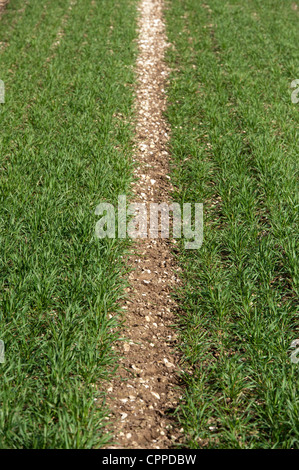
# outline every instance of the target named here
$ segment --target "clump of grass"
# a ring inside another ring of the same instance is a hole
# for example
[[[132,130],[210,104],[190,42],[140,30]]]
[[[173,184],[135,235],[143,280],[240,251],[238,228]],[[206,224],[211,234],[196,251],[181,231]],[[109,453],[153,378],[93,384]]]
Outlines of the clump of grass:
[[[0,36],[7,45],[0,53],[0,77],[6,84],[6,103],[1,105],[0,166],[0,336],[6,347],[6,363],[0,365],[0,448],[86,448],[103,446],[108,438],[103,425],[106,413],[103,391],[116,363],[110,345],[118,336],[117,327],[119,323],[117,302],[122,295],[124,285],[122,256],[126,247],[122,241],[94,239],[94,229],[97,221],[94,211],[97,204],[103,200],[116,203],[118,194],[128,191],[131,175],[131,165],[128,157],[131,150],[132,132],[130,121],[133,97],[131,90],[135,52],[135,2],[124,0],[103,0],[99,2],[80,0],[75,2],[28,0],[20,18],[18,11],[24,2],[11,0],[0,23]],[[115,315],[111,319],[108,314],[113,311]]]
[[[184,402],[179,411],[179,418],[186,432],[188,445],[193,448],[203,447],[234,448],[283,448],[298,447],[298,365],[290,362],[290,344],[298,335],[298,263],[296,258],[298,213],[297,153],[298,129],[298,108],[291,102],[289,85],[297,75],[298,58],[297,36],[298,14],[292,10],[290,1],[280,2],[269,0],[248,2],[211,0],[206,4],[192,0],[173,0],[169,5],[167,16],[169,38],[175,47],[169,49],[168,60],[173,69],[170,82],[168,118],[172,127],[173,180],[177,188],[176,200],[204,202],[204,243],[199,251],[180,250],[179,259],[184,269],[184,286],[178,294],[186,315],[178,320],[184,357],[192,368],[192,374],[185,377],[187,388]]]

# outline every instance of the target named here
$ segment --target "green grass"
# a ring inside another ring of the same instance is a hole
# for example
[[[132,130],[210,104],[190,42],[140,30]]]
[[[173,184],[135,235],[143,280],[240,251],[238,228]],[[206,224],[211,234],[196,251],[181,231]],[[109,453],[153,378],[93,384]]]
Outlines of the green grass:
[[[298,405],[298,365],[290,362],[290,344],[298,335],[298,265],[297,258],[298,234],[298,106],[292,104],[290,82],[299,76],[298,12],[291,9],[293,1],[265,0],[211,0],[207,2],[171,0],[168,4],[167,19],[169,40],[173,45],[168,54],[168,61],[173,70],[168,91],[169,101],[168,118],[172,128],[173,181],[177,188],[176,200],[182,202],[204,202],[204,244],[198,251],[184,250],[182,245],[177,257],[184,269],[184,286],[178,294],[185,313],[179,320],[182,354],[191,372],[185,374],[186,390],[184,402],[177,413],[186,433],[187,445],[193,448],[299,448]]]
[[[132,142],[131,115],[132,111],[135,49],[135,0],[65,1],[11,0],[0,22],[0,77],[6,84],[6,103],[0,106],[1,129],[0,142],[0,336],[6,347],[6,363],[0,365],[0,448],[86,448],[102,446],[108,439],[103,427],[106,411],[103,391],[116,363],[110,346],[117,336],[118,315],[110,319],[108,312],[119,312],[118,301],[123,295],[124,280],[121,275],[124,270],[121,257],[126,247],[122,241],[94,239],[94,230],[97,218],[94,214],[95,206],[102,201],[116,202],[118,194],[126,193],[131,179],[130,155]]]

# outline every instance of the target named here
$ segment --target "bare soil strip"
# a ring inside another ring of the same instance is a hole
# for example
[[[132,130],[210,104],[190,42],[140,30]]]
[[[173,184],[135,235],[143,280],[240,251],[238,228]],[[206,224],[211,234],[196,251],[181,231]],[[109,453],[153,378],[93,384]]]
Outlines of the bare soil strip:
[[[178,270],[171,252],[171,240],[146,238],[135,242],[129,263],[133,268],[130,278],[129,299],[124,306],[127,330],[126,339],[118,346],[120,354],[124,355],[120,361],[120,372],[110,385],[108,403],[114,416],[114,434],[115,448],[170,448],[181,439],[179,431],[175,428],[174,421],[168,413],[176,408],[180,399],[178,371],[179,358],[175,348],[176,338],[173,330],[175,303],[171,296],[171,292],[179,281],[177,276]],[[167,45],[163,20],[164,0],[141,0],[139,8],[139,55],[137,63],[137,74],[138,78],[136,106],[137,110],[136,145],[135,159],[137,166],[135,171],[136,181],[133,188],[135,202],[168,202],[171,189],[168,173],[169,154],[167,148],[169,129],[164,119],[163,114],[166,104],[165,89],[168,71],[164,61],[164,56]]]

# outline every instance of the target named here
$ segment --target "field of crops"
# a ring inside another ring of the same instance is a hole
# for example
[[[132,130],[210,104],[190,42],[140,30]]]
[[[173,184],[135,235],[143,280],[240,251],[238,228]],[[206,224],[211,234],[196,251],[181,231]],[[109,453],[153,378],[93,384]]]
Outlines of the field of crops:
[[[117,334],[114,328],[116,319],[109,319],[108,312],[117,309],[116,302],[122,295],[123,285],[121,256],[125,246],[112,240],[94,240],[95,208],[101,199],[117,200],[117,194],[127,191],[131,175],[128,155],[131,145],[131,127],[118,117],[132,114],[132,94],[129,89],[133,76],[135,25],[133,4],[125,0],[118,2],[120,7],[117,11],[110,0],[98,2],[53,0],[49,1],[32,0],[26,2],[17,0],[10,2],[0,22],[2,47],[0,59],[0,75],[6,86],[6,103],[1,109],[1,188],[0,245],[1,309],[0,336],[6,346],[6,361],[1,367],[1,392],[0,437],[1,447],[87,447],[104,444],[102,426],[105,411],[94,385],[98,381],[106,380],[115,363],[111,351],[111,344]]]
[[[211,1],[203,7],[196,0],[174,1],[167,15],[170,41],[176,45],[168,56],[173,70],[169,94],[170,105],[168,115],[173,134],[171,146],[174,163],[173,174],[179,200],[202,200],[205,208],[205,242],[198,252],[182,251],[180,258],[185,272],[185,284],[179,295],[186,315],[180,320],[182,351],[194,369],[179,417],[186,430],[190,446],[196,447],[207,439],[211,447],[285,447],[298,446],[298,366],[289,362],[290,346],[298,331],[298,262],[295,255],[298,242],[298,182],[296,173],[298,153],[298,108],[291,101],[290,85],[298,70],[298,13],[291,9],[292,2],[266,1]]]
[[[0,83],[5,84],[5,102],[0,103],[0,338],[5,346],[5,361],[0,362],[0,449],[101,448],[117,441],[108,396],[109,384],[119,371],[119,339],[126,335],[125,299],[130,303],[128,251],[135,253],[135,240],[95,237],[96,207],[101,201],[116,205],[120,194],[129,198],[140,191],[135,172],[144,162],[136,157],[135,146],[137,97],[144,93],[148,100],[155,99],[155,81],[150,95],[137,80],[136,67],[142,46],[137,46],[139,14],[153,7],[153,21],[164,21],[168,44],[165,56],[157,49],[157,74],[163,61],[167,67],[165,124],[169,129],[169,171],[161,184],[144,171],[146,177],[177,203],[204,203],[204,242],[199,249],[185,249],[184,239],[166,247],[175,259],[180,273],[179,288],[170,287],[177,306],[174,324],[167,333],[176,332],[175,345],[171,346],[179,368],[180,398],[169,398],[169,439],[173,446],[191,449],[299,448],[298,361],[291,361],[292,344],[299,336],[298,307],[298,171],[299,101],[291,98],[291,82],[299,78],[299,4],[289,0],[72,0],[10,0],[0,15]],[[159,405],[143,397],[145,414],[159,408],[160,396],[152,392]],[[154,432],[144,446],[159,447]],[[159,381],[171,380],[167,359],[165,373]],[[138,133],[146,139],[148,119]],[[157,339],[146,346],[162,350]],[[130,424],[130,410],[120,410]],[[130,360],[133,347],[124,349]],[[152,271],[160,261],[155,254]],[[161,47],[149,39],[150,48]],[[151,313],[141,313],[146,323]],[[127,433],[128,449],[133,446]],[[181,431],[174,441],[170,435]],[[140,285],[152,282],[142,278]],[[164,94],[164,81],[159,85]]]

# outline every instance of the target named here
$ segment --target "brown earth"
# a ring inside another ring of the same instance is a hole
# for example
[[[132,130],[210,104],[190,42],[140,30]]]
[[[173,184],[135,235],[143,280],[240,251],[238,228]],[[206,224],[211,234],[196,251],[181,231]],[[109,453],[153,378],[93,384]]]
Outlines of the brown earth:
[[[176,240],[146,238],[135,240],[128,262],[133,269],[129,279],[128,299],[123,307],[126,325],[125,339],[116,346],[121,358],[117,375],[108,387],[108,402],[113,422],[114,443],[107,448],[170,448],[183,440],[177,424],[171,414],[176,408],[181,398],[179,371],[179,356],[175,346],[177,341],[173,327],[177,306],[170,294],[180,282],[179,271],[171,252]],[[136,164],[135,176],[136,180],[133,186],[134,202],[168,202],[172,188],[169,176],[169,153],[167,147],[170,130],[163,116],[166,106],[165,90],[168,73],[164,60],[167,44],[163,19],[164,0],[141,0],[139,8],[139,54],[137,62],[137,78],[136,103],[137,115],[135,160]]]

